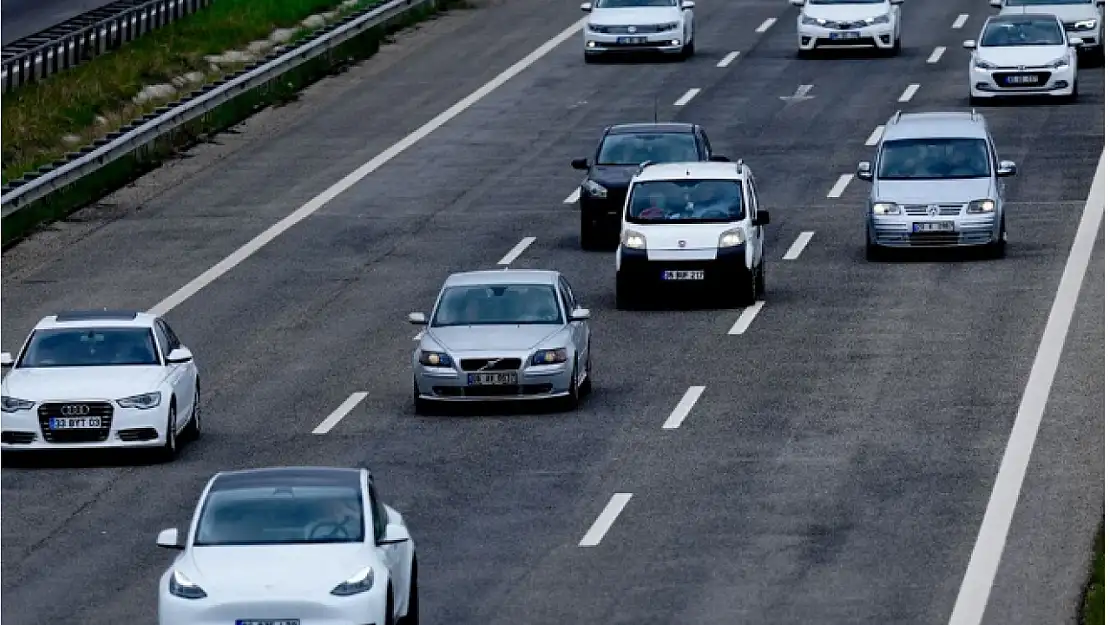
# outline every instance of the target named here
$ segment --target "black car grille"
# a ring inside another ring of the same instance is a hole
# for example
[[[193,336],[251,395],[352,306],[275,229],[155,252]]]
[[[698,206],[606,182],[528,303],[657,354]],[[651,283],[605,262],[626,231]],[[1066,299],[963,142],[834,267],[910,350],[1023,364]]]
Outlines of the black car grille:
[[[657,24],[655,25],[643,25],[629,26],[625,25],[607,26],[590,26],[591,30],[598,33],[634,36],[644,34],[649,34],[666,32],[670,29],[664,28],[665,24]],[[629,28],[635,29],[631,32]]]
[[[991,75],[998,86],[1004,88],[1016,88],[1041,87],[1046,84],[1052,72],[1045,71],[1029,72],[996,72]],[[1009,83],[1008,78],[1017,76],[1033,76],[1034,82]]]
[[[518,370],[523,362],[518,358],[506,358],[498,360],[493,358],[485,358],[481,359],[462,359],[460,362],[463,371],[470,372],[481,370],[486,371],[495,371]],[[493,365],[489,364],[496,360]]]
[[[107,402],[66,402],[64,403],[44,403],[38,409],[38,418],[43,437],[46,442],[60,443],[103,442],[108,438],[113,416],[113,406]],[[101,418],[101,427],[94,429],[50,430],[50,418],[67,416],[62,414],[63,408],[68,406],[81,406],[88,407],[88,413],[79,416],[96,417]]]
[[[959,233],[953,232],[927,232],[923,233],[913,233],[908,236],[907,240],[910,245],[933,246],[944,246],[957,245],[960,241],[960,237]]]

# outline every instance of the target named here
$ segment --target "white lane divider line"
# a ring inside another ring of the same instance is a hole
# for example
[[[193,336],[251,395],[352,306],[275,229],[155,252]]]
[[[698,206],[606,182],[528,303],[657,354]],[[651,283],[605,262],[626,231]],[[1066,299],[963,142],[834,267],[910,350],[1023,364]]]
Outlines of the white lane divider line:
[[[632,493],[615,493],[592,525],[581,540],[578,546],[585,547],[593,547],[599,544],[632,497]]]
[[[368,396],[368,392],[355,392],[320,423],[312,432],[312,434],[319,435],[326,434],[336,425],[362,401]]]
[[[798,259],[805,248],[814,235],[814,231],[803,231],[798,237],[783,256],[783,260],[794,260]]]
[[[915,83],[916,84],[910,84],[898,98],[898,102],[909,102],[913,97],[916,93],[920,87],[920,85]]]
[[[570,193],[564,201],[565,204],[572,204],[578,202],[580,195],[581,187],[577,187],[572,193]]]
[[[772,17],[765,20],[756,28],[755,32],[760,33],[764,33],[768,31],[776,22],[777,18]]]
[[[690,386],[677,405],[664,423],[663,429],[677,429],[689,414],[705,389],[705,386]]]
[[[766,302],[760,299],[754,305],[746,307],[729,331],[728,335],[741,335],[748,329]]]
[[[691,88],[677,100],[675,101],[674,106],[684,106],[690,102],[701,90],[700,88]]]
[[[531,236],[529,237],[525,237],[519,242],[507,253],[498,261],[497,265],[509,265],[525,251],[535,241],[537,237]]]
[[[1096,244],[1105,207],[1105,150],[1100,157],[1083,212],[1023,394],[969,562],[948,625],[977,625],[981,623],[1001,558],[1039,429],[1049,397],[1092,252]]]
[[[878,125],[873,131],[865,141],[865,146],[876,146],[878,143],[885,129],[885,125]]]
[[[955,20],[952,25],[952,29],[960,29],[964,26],[968,19],[968,14],[959,14]]]
[[[422,339],[424,335],[424,331],[422,330],[416,334],[413,338],[412,340],[417,341],[421,340]]]
[[[827,195],[828,198],[840,198],[853,178],[853,174],[842,174],[830,190]]]
[[[725,68],[735,60],[740,55],[740,51],[734,51],[729,53],[724,57],[717,63],[716,67],[721,68]]]
[[[942,46],[937,46],[931,54],[926,61],[929,64],[934,64],[938,62],[941,58],[946,50],[946,47]]]

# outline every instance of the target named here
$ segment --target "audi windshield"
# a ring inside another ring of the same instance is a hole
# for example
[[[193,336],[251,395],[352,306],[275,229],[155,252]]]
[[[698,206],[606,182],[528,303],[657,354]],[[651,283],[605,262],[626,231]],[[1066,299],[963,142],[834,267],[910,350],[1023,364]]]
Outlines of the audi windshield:
[[[160,364],[156,347],[151,330],[147,328],[128,328],[110,327],[106,328],[66,328],[37,330],[33,332],[27,346],[16,365],[17,368],[42,368],[108,366],[156,366]]]

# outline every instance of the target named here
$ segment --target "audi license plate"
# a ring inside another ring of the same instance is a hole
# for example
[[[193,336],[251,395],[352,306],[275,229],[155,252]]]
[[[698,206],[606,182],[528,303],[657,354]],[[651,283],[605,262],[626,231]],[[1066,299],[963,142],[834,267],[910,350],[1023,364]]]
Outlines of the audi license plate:
[[[300,619],[240,619],[236,621],[236,625],[300,625]]]
[[[518,382],[517,372],[508,372],[484,373],[468,373],[468,385],[488,386],[507,385],[516,385]]]
[[[627,45],[632,44],[643,44],[647,42],[647,37],[617,37],[617,44],[623,44]]]
[[[912,224],[912,232],[917,233],[946,232],[952,232],[955,230],[953,221],[943,221],[941,222],[918,222]]]
[[[663,272],[663,280],[671,281],[688,280],[704,280],[704,271],[698,270],[667,270]]]
[[[102,427],[102,422],[100,417],[55,417],[49,419],[49,429],[53,430],[74,429],[98,429]]]
[[[860,33],[855,31],[849,31],[847,32],[833,32],[830,34],[830,38],[836,40],[857,39],[860,37]]]
[[[1019,85],[1036,84],[1039,80],[1036,75],[1028,74],[1021,75],[1015,75],[1006,77],[1005,82],[1012,85]]]

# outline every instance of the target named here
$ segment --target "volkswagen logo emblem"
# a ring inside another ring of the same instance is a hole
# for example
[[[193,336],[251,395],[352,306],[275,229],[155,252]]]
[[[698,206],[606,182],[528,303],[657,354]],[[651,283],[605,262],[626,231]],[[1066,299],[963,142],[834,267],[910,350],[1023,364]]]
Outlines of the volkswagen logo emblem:
[[[1025,70],[1026,68],[1027,67],[1023,65],[1019,65],[1018,68],[1018,70]]]
[[[637,32],[637,28],[634,26],[629,26],[627,30],[628,30],[629,33],[635,33]]]
[[[679,240],[678,242],[678,246],[681,248],[685,248],[686,246],[686,241],[684,240]]]
[[[78,404],[69,404],[62,406],[61,411],[60,410],[61,415],[69,417],[84,416],[90,414],[90,408],[88,405]]]
[[[927,210],[929,215],[934,217],[939,214],[939,205],[929,205]]]

